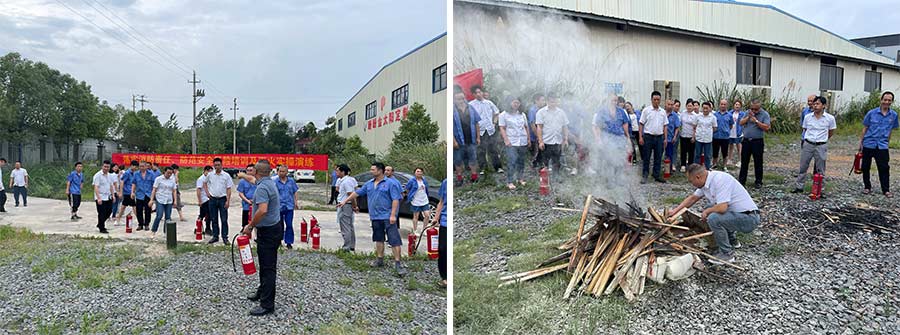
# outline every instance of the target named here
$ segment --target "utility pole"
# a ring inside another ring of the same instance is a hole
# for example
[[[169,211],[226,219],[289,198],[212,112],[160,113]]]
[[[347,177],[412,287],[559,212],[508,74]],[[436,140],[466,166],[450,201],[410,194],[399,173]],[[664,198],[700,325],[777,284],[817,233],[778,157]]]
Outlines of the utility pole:
[[[193,84],[192,94],[193,114],[191,133],[192,137],[192,154],[197,154],[197,132],[196,134],[197,123],[196,104],[199,99],[205,96],[205,91],[196,89],[196,84],[201,82],[196,79],[196,71],[193,71],[193,80],[187,82]]]
[[[236,125],[237,127],[236,118],[236,113],[238,109],[237,105],[236,104],[237,99],[235,96],[232,109],[234,114],[233,115],[233,154],[237,154],[236,147]]]
[[[144,103],[148,101],[145,99],[145,95],[139,95],[140,98],[136,100],[141,103],[141,109],[144,110]]]
[[[136,95],[133,94],[132,101],[133,108],[133,112],[136,112]]]

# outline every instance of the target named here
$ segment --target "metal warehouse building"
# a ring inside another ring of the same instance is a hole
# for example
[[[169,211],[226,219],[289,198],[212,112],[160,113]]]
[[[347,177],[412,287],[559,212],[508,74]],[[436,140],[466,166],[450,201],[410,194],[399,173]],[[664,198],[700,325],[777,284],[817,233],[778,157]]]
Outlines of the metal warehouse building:
[[[767,93],[776,98],[789,94],[805,101],[805,95],[816,93],[830,95],[832,108],[875,90],[900,91],[900,67],[891,59],[772,6],[719,0],[692,1],[679,0],[457,0],[457,16],[469,9],[488,13],[494,20],[480,20],[477,27],[462,28],[457,17],[456,29],[496,31],[498,26],[509,25],[512,13],[522,13],[569,17],[582,20],[591,37],[583,41],[595,55],[612,55],[615,60],[602,63],[610,77],[598,78],[607,88],[611,87],[637,105],[649,104],[650,92],[657,90],[670,97],[682,99],[699,97],[699,88],[717,81],[738,85],[738,89],[752,89]],[[467,52],[474,33],[467,35],[457,31],[454,38],[455,58]],[[505,64],[469,64],[469,67],[483,67],[485,72],[502,71]],[[463,72],[470,70],[457,63],[454,71]],[[561,49],[560,59],[565,59],[566,51]],[[530,48],[540,48],[540,43],[536,43]]]
[[[440,129],[440,138],[446,138],[447,94],[447,40],[445,32],[384,66],[336,113],[337,127],[337,134],[345,138],[356,135],[360,137],[364,146],[372,153],[381,153],[388,150],[393,138],[393,133],[399,129],[401,120],[405,119],[407,114],[413,103],[418,103],[424,106],[433,121],[437,122]]]

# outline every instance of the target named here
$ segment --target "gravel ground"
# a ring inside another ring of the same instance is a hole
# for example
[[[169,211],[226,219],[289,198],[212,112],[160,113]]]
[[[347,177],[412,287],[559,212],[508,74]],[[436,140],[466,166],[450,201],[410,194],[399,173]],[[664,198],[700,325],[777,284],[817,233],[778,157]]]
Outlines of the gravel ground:
[[[877,175],[873,175],[876,191],[871,195],[861,195],[861,176],[847,176],[855,151],[852,139],[835,140],[831,144],[826,182],[827,199],[812,201],[803,194],[791,194],[799,149],[797,144],[767,144],[765,187],[750,192],[761,209],[763,222],[758,230],[741,237],[745,246],[737,252],[738,264],[749,270],[742,272],[716,266],[711,270],[729,278],[724,280],[701,274],[682,281],[665,285],[648,285],[648,291],[627,308],[626,327],[611,327],[599,331],[605,333],[673,334],[900,334],[900,271],[899,234],[884,234],[832,226],[819,212],[823,208],[848,208],[858,205],[870,206],[898,213],[899,206],[895,200],[886,198],[877,191]],[[456,212],[501,197],[512,195],[524,196],[532,206],[499,216],[482,213],[455,215],[455,243],[478,237],[479,231],[492,226],[540,233],[548,223],[573,214],[550,209],[561,204],[566,207],[581,208],[585,193],[567,195],[568,189],[584,189],[584,179],[556,186],[551,197],[540,197],[532,184],[524,190],[508,191],[504,187],[466,186],[455,193]],[[627,189],[645,198],[637,200],[645,205],[671,208],[692,189],[685,179],[677,175],[667,184],[637,184],[632,174],[639,174],[639,169],[635,168],[623,178]],[[479,248],[472,256],[471,269],[455,269],[498,276],[509,272],[506,260],[511,256],[498,248]],[[564,329],[573,324],[586,324],[585,319],[555,315],[549,329]],[[900,162],[895,155],[891,162],[893,171],[900,171]],[[579,297],[578,302],[589,300],[588,304],[599,304],[601,299]],[[560,297],[548,297],[558,300],[560,306],[571,304]],[[899,190],[896,176],[892,182],[892,190]],[[479,329],[465,329],[467,333],[480,333]],[[457,285],[456,292],[467,288]]]
[[[9,284],[0,286],[0,332],[10,333],[193,334],[299,334],[303,333],[348,334],[382,333],[391,334],[431,334],[446,333],[446,295],[438,286],[437,262],[418,259],[406,263],[411,273],[404,279],[395,277],[393,270],[370,269],[366,264],[370,257],[281,250],[277,283],[276,313],[263,317],[250,317],[247,312],[256,304],[244,298],[258,286],[258,277],[232,271],[230,256],[223,247],[186,246],[183,252],[171,255],[158,243],[96,239],[82,239],[60,236],[39,236],[34,241],[12,243],[16,249],[0,254],[0,281]]]

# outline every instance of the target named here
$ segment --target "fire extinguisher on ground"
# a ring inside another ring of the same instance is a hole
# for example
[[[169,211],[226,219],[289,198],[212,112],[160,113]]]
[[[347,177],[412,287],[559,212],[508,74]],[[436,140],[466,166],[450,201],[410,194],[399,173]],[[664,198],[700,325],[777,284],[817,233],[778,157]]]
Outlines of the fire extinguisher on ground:
[[[195,230],[195,240],[199,241],[203,239],[203,219],[199,217],[196,221]]]
[[[313,216],[310,222],[311,222],[310,234],[312,242],[312,249],[317,251],[320,247],[320,228],[314,216]]]
[[[539,171],[540,185],[540,194],[543,195],[549,195],[550,191],[550,178],[548,169],[545,167]]]
[[[129,213],[126,217],[125,232],[128,233],[132,233],[131,220],[132,222],[132,215]]]
[[[300,224],[300,242],[304,243],[308,243],[307,228],[308,223],[307,222],[304,217],[303,219],[302,217]]]
[[[863,173],[862,172],[861,163],[863,156],[862,152],[860,150],[855,156],[852,171],[852,173],[859,174]]]
[[[813,177],[813,182],[811,194],[809,196],[811,200],[816,200],[821,198],[824,187],[824,175],[817,173]]]
[[[408,255],[411,257],[415,255],[417,247],[417,242],[416,244],[417,237],[413,230],[408,235]]]
[[[663,179],[669,179],[671,175],[671,160],[668,156],[664,161],[665,168],[663,177],[665,178]]]
[[[234,252],[234,245],[237,243],[238,247],[244,275],[252,275],[256,273],[256,269],[250,246],[250,237],[245,235],[238,234],[233,238],[231,250],[233,266],[234,271],[236,272]]]

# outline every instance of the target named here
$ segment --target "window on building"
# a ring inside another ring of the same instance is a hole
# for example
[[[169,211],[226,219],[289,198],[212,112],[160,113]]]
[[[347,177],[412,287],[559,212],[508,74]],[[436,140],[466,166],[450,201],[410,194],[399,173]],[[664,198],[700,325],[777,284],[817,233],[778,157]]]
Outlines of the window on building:
[[[377,108],[376,101],[372,101],[372,102],[366,105],[365,112],[365,116],[366,120],[368,120],[376,117],[377,115]]]
[[[737,84],[763,86],[770,86],[771,70],[771,58],[756,55],[737,53]]]
[[[392,96],[392,109],[396,109],[396,108],[404,106],[408,103],[408,84],[407,84],[393,91]]]
[[[343,119],[339,119],[338,121],[337,128],[338,131],[342,131],[343,129]]]
[[[435,93],[446,89],[447,85],[447,64],[445,64],[433,70],[433,93]]]
[[[865,76],[864,90],[867,92],[873,92],[881,90],[881,83],[882,75],[880,72],[872,71],[866,71]]]
[[[827,90],[840,91],[842,90],[844,69],[840,67],[834,65],[824,64],[820,64],[820,90]]]
[[[356,122],[356,117],[355,119],[356,112],[353,112],[349,114],[347,118],[347,127],[349,128],[355,126]]]

